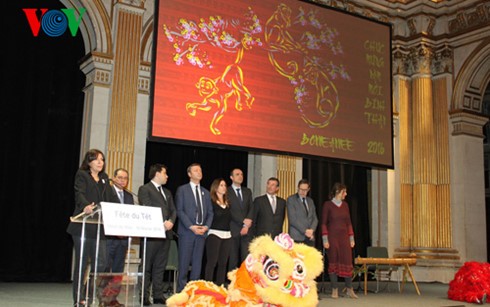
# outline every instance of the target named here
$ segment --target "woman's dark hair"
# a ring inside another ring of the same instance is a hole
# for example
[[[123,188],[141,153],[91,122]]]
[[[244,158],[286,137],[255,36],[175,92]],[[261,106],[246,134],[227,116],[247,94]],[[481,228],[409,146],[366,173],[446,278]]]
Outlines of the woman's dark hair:
[[[330,199],[333,199],[340,191],[345,190],[347,189],[346,185],[341,183],[338,183],[338,182],[334,184],[330,192],[330,196],[329,194]]]
[[[105,162],[105,158],[104,154],[99,150],[97,149],[89,149],[91,150],[87,151],[80,167],[81,170],[86,170],[87,172],[90,168],[89,163],[97,159],[99,155],[101,155],[104,162]],[[104,163],[103,167],[101,171],[103,173],[105,170],[105,163]]]
[[[218,203],[217,189],[222,181],[226,183],[226,181],[222,178],[218,178],[213,181],[210,188],[210,192],[211,198],[214,203]],[[223,200],[225,205],[228,207],[229,205],[227,197],[227,193],[225,191],[225,194],[223,196]]]

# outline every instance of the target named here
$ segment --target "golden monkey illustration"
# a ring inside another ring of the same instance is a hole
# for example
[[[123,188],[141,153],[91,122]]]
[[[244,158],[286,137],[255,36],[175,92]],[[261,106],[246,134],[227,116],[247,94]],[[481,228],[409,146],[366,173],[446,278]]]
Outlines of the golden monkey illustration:
[[[219,136],[222,132],[216,127],[218,123],[222,118],[227,110],[229,102],[234,103],[236,111],[242,111],[243,107],[243,99],[249,110],[252,106],[254,98],[244,84],[243,72],[238,64],[243,54],[243,49],[240,49],[235,63],[227,66],[222,75],[214,79],[207,77],[201,77],[199,81],[196,85],[200,95],[203,99],[202,102],[190,102],[186,104],[186,110],[191,116],[195,116],[197,109],[204,111],[209,111],[214,108],[216,109],[212,120],[209,127],[212,133]]]

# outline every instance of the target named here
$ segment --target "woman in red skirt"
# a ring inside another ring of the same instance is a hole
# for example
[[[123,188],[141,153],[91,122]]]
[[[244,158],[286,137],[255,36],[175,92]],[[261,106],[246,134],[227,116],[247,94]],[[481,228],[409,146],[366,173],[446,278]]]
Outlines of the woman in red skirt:
[[[345,282],[346,291],[346,295],[351,298],[358,298],[353,289],[352,284],[352,274],[353,270],[352,257],[352,249],[355,245],[353,229],[348,204],[344,200],[347,194],[347,189],[345,185],[340,183],[335,183],[331,191],[330,196],[331,200],[324,202],[321,223],[323,244],[327,252],[329,263],[328,272],[332,287],[332,298],[338,298],[338,277],[343,277]]]

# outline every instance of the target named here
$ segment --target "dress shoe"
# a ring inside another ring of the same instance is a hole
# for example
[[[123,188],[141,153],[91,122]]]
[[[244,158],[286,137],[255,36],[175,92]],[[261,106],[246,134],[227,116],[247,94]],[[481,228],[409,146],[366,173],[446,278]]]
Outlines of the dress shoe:
[[[161,304],[165,305],[166,304],[166,300],[163,298],[159,299],[155,298],[154,300],[153,298],[153,303],[156,304]]]
[[[150,300],[146,298],[144,298],[143,301],[143,306],[150,306],[151,304]]]

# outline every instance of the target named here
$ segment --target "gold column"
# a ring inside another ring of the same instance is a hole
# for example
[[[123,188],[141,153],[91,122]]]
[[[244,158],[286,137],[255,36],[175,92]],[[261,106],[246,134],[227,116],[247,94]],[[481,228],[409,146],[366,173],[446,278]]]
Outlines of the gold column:
[[[410,81],[407,77],[397,76],[394,81],[398,84],[394,87],[398,92],[394,92],[394,96],[398,98],[399,110],[399,128],[400,160],[399,169],[400,167],[400,181],[401,187],[400,191],[401,233],[401,246],[405,247],[412,246],[413,213],[412,188],[412,150],[411,115],[410,86]]]
[[[111,176],[114,169],[121,167],[126,169],[131,172],[133,165],[136,112],[136,108],[138,88],[138,76],[140,60],[140,44],[142,32],[142,19],[143,9],[125,4],[119,3],[115,7],[115,13],[117,16],[115,29],[114,69],[111,96],[111,106],[107,160],[107,170]],[[144,2],[140,2],[141,7]]]
[[[299,158],[288,156],[284,156],[280,155],[282,156],[277,156],[277,177],[280,182],[280,189],[278,195],[279,196],[285,199],[289,196],[297,192],[296,189],[296,162]],[[286,216],[283,226],[283,232],[288,233],[288,220]]]
[[[452,249],[450,186],[450,179],[448,107],[449,103],[448,86],[451,77],[447,69],[450,65],[450,54],[445,49],[441,54],[433,53],[432,49],[422,44],[411,50],[411,54],[405,57],[413,69],[410,86],[406,80],[398,80],[398,92],[394,93],[399,102],[400,108],[400,173],[401,195],[401,229],[400,248],[396,249],[395,257],[399,256],[404,257],[411,256],[428,261],[433,260],[459,260],[458,251]],[[435,77],[438,73],[443,76]]]
[[[436,178],[437,164],[435,152],[434,127],[432,94],[432,84],[430,76],[426,75],[418,75],[413,78],[412,85],[412,111],[413,119],[412,123],[413,139],[413,229],[412,247],[427,247],[434,246],[434,240],[436,233],[436,214],[435,210],[437,201],[436,194]]]
[[[449,121],[448,116],[449,112],[448,107],[448,90],[447,85],[450,80],[450,76],[446,74],[445,76],[433,80],[433,92],[434,110],[438,110],[434,113],[435,133],[436,143],[437,179],[436,194],[437,198],[436,209],[436,224],[438,225],[436,241],[436,247],[441,248],[452,248],[452,235],[451,231],[452,227],[451,219],[450,194],[450,174],[449,145]]]

